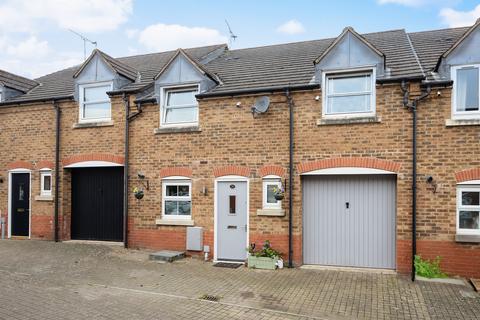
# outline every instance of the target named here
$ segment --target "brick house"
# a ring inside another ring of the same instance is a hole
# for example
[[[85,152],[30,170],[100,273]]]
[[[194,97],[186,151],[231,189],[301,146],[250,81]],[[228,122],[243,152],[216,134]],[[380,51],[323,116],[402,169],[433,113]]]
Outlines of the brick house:
[[[192,254],[208,252],[215,261],[244,261],[248,243],[269,241],[292,263],[392,269],[404,273],[411,272],[413,253],[429,258],[441,256],[443,270],[452,274],[480,277],[480,110],[479,106],[480,22],[471,27],[408,33],[401,29],[360,35],[349,26],[336,38],[236,50],[220,45],[119,58],[113,58],[96,49],[83,64],[32,80],[0,72],[0,208],[7,236],[62,240],[75,239],[122,241],[131,248],[187,250]],[[202,236],[187,246],[187,232]],[[285,189],[283,201],[275,199],[275,190]],[[143,199],[137,199],[132,189],[143,190]]]

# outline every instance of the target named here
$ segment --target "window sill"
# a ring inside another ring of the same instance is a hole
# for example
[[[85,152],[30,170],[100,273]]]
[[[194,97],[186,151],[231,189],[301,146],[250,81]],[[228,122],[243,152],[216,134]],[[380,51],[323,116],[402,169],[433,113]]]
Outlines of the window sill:
[[[456,234],[455,239],[456,242],[475,243],[480,243],[480,235],[472,235],[460,234]]]
[[[184,133],[201,132],[201,128],[198,126],[188,126],[186,127],[169,127],[155,128],[154,130],[154,134],[160,134],[179,133]]]
[[[381,118],[377,116],[369,116],[365,117],[353,117],[331,118],[326,118],[318,119],[317,122],[317,126],[330,125],[340,125],[355,124],[376,123],[381,123]]]
[[[285,215],[285,210],[281,209],[258,209],[257,212],[257,216],[271,216],[284,217]]]
[[[480,119],[447,119],[445,122],[446,127],[463,126],[471,126],[480,125]]]
[[[114,121],[112,120],[108,121],[104,121],[92,122],[83,122],[75,123],[73,126],[74,129],[86,128],[99,127],[105,127],[112,126],[114,125]]]
[[[53,196],[37,195],[39,196],[35,196],[35,200],[38,201],[54,201],[54,197]]]
[[[194,221],[190,219],[175,219],[177,220],[171,219],[156,219],[156,225],[161,225],[180,226],[194,226]]]

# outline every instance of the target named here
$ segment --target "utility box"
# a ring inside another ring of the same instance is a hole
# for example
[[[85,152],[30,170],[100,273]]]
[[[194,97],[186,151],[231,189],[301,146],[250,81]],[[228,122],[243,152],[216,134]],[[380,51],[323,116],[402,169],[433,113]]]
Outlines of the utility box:
[[[203,228],[201,227],[187,227],[186,234],[186,249],[189,251],[202,251],[203,249]]]

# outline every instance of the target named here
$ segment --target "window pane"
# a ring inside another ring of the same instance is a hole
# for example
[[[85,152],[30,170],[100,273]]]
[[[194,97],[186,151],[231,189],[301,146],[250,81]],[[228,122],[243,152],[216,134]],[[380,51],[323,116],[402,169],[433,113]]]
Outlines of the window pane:
[[[165,121],[167,123],[194,122],[196,122],[197,118],[197,113],[198,107],[194,107],[190,108],[175,108],[173,109],[169,108],[166,110]]]
[[[328,81],[329,84],[328,89],[328,94],[335,94],[350,93],[370,91],[371,89],[371,75],[360,75],[356,76],[341,78],[329,78]]]
[[[167,104],[168,106],[189,105],[195,105],[197,104],[196,100],[195,95],[198,92],[195,90],[191,90],[187,91],[175,91],[167,92]]]
[[[471,191],[467,192],[466,191],[462,191],[462,205],[479,205],[480,203],[480,192],[475,192]]]
[[[111,107],[109,102],[104,103],[86,104],[84,106],[84,111],[83,118],[89,119],[110,118],[110,107]]]
[[[230,195],[229,198],[229,214],[236,214],[236,196],[234,195]]]
[[[356,96],[332,97],[327,98],[327,114],[336,113],[345,113],[362,112],[366,112],[370,111],[370,95],[360,95]]]
[[[85,102],[94,101],[108,101],[109,99],[108,94],[107,96],[106,92],[111,90],[111,88],[108,84],[108,86],[94,87],[90,87],[84,88],[84,100]]]
[[[457,111],[479,111],[479,72],[478,68],[467,68],[463,69],[457,69],[456,100],[456,105]]]
[[[277,202],[277,200],[275,198],[275,194],[274,190],[277,186],[272,184],[268,184],[267,187],[267,203],[274,204],[278,203]]]
[[[49,175],[44,175],[43,178],[43,187],[44,191],[50,191],[51,189],[51,176]]]
[[[479,215],[480,213],[477,211],[460,211],[459,214],[459,224],[461,229],[479,229]]]
[[[189,196],[189,186],[188,186],[180,185],[182,186],[178,186],[178,196]]]
[[[166,201],[164,202],[165,208],[165,215],[177,215],[178,213],[178,205],[177,201]]]
[[[167,186],[166,187],[166,196],[177,196],[178,194],[178,186],[174,185],[169,185]]]
[[[191,201],[178,201],[178,215],[190,215],[191,213]]]

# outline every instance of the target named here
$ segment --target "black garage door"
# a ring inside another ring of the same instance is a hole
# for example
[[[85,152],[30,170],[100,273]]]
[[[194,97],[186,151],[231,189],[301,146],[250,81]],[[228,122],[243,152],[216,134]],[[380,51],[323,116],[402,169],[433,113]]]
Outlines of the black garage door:
[[[123,167],[104,167],[100,168],[88,168],[72,169],[72,204],[71,239],[86,240],[123,241]]]

